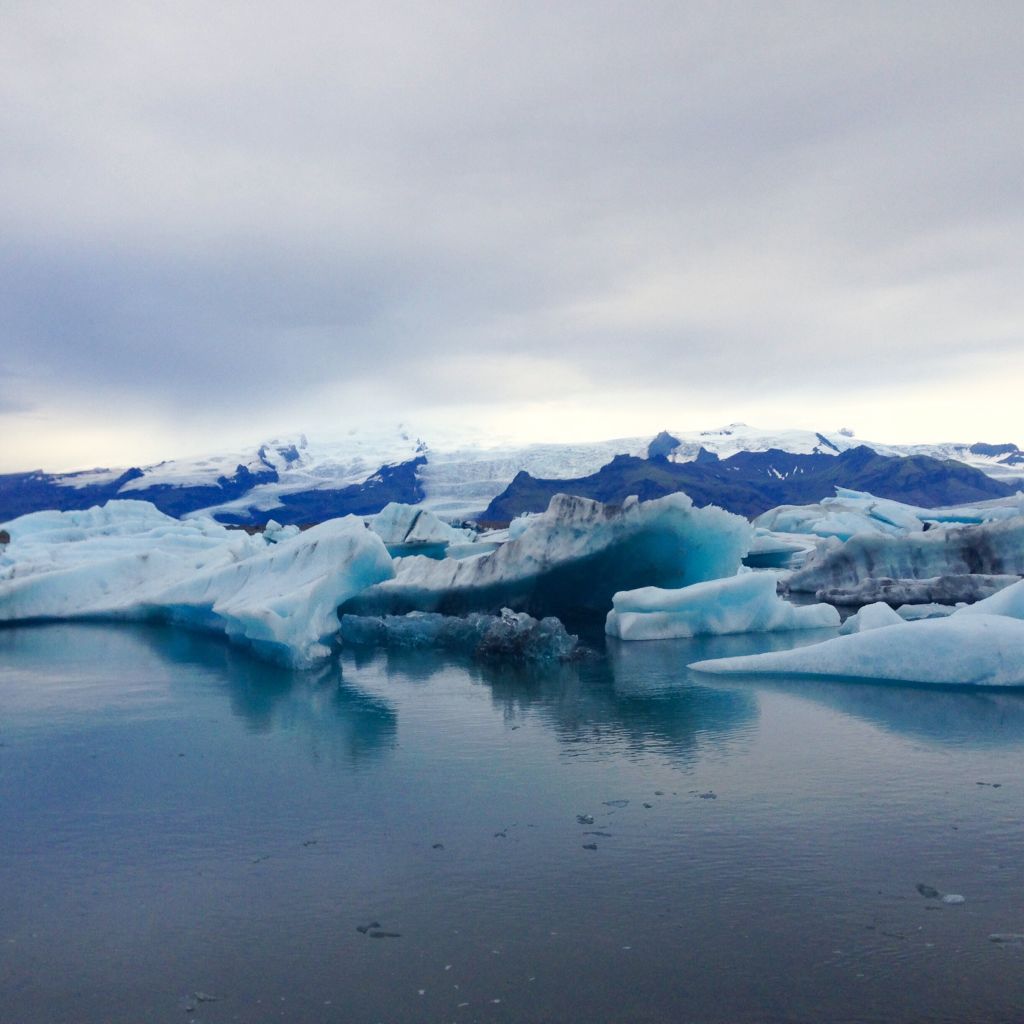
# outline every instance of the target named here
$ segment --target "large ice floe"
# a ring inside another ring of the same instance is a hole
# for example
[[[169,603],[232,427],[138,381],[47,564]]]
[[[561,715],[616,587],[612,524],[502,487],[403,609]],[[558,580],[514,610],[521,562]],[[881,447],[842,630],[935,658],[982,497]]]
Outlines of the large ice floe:
[[[474,613],[464,617],[418,612],[400,616],[369,617],[346,615],[341,616],[341,637],[346,644],[395,648],[432,648],[464,653],[483,661],[545,663],[569,660],[577,650],[578,637],[568,634],[559,619],[551,617],[538,620],[526,614],[504,609],[496,616]]]
[[[227,529],[209,519],[175,520],[146,502],[116,501],[86,511],[33,513],[5,524],[12,540],[0,557],[0,622],[73,618],[160,619],[221,633],[267,657],[303,668],[330,654],[326,642],[340,629],[336,608],[354,594],[393,575],[393,562],[380,538],[355,517],[327,521],[300,534],[265,538]]]
[[[364,615],[404,614],[416,610],[458,615],[474,612],[497,613],[505,607],[540,617],[550,615],[571,619],[582,614],[606,613],[616,592],[647,586],[677,587],[736,574],[750,543],[751,528],[743,518],[714,507],[696,508],[686,495],[678,493],[644,503],[630,498],[620,506],[564,495],[555,495],[546,511],[514,526],[508,542],[492,552],[469,558],[436,560],[416,556],[398,559],[396,576],[354,596],[343,607],[342,612]]]
[[[697,662],[689,667],[703,673],[864,680],[881,682],[965,686],[1024,686],[1024,620],[996,614],[966,614],[967,608],[945,618],[895,624],[865,630],[794,650]]]
[[[679,589],[648,587],[615,594],[612,608],[606,619],[606,634],[625,640],[652,640],[699,636],[838,627],[840,622],[839,612],[829,605],[794,606],[777,595],[776,575],[768,573],[748,572],[729,578],[698,583]]]

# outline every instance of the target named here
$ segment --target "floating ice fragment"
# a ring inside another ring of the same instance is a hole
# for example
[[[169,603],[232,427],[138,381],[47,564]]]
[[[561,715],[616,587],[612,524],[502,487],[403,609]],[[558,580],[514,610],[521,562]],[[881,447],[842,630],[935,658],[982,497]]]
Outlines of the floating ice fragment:
[[[819,644],[793,650],[698,662],[689,667],[695,671],[719,674],[751,674],[798,677],[811,677],[968,686],[1024,686],[1024,620],[997,615],[976,614],[968,615],[959,612],[947,618],[908,622],[831,639]]]
[[[406,648],[433,648],[467,653],[481,661],[554,662],[569,660],[577,650],[577,637],[568,633],[557,619],[550,617],[538,621],[527,614],[504,609],[498,616],[474,613],[464,617],[418,612],[403,615],[373,616],[343,615],[341,619],[341,636],[346,644]]]
[[[729,578],[708,581],[673,590],[650,587],[615,594],[612,608],[606,619],[606,633],[624,640],[650,640],[711,635],[837,627],[841,619],[835,609],[828,605],[794,606],[777,595],[777,575],[751,572]]]

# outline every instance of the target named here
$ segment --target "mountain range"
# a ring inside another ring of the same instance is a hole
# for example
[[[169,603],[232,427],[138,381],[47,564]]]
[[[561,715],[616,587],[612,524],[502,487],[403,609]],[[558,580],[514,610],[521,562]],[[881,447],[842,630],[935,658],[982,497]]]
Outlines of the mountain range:
[[[843,486],[922,505],[948,505],[1004,496],[1024,486],[1024,453],[1016,444],[990,443],[895,446],[863,441],[849,431],[763,430],[736,422],[711,431],[675,432],[578,444],[492,445],[447,444],[436,448],[402,427],[382,432],[352,432],[336,442],[312,442],[304,436],[268,441],[246,450],[163,462],[151,466],[55,473],[40,470],[0,475],[0,522],[37,509],[83,509],[117,497],[147,500],[174,517],[203,512],[229,524],[259,525],[271,518],[284,523],[309,523],[344,514],[372,514],[391,501],[420,505],[448,519],[501,523],[524,511],[540,511],[559,490],[614,502],[634,493],[644,499],[684,489],[700,505],[712,503],[749,516],[779,504],[816,501]]]

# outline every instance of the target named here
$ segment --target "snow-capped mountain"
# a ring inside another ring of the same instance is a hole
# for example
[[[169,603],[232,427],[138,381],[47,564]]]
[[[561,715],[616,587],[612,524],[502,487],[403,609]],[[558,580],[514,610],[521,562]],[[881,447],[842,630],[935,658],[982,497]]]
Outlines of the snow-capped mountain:
[[[370,514],[391,500],[420,505],[452,520],[477,516],[521,473],[542,481],[569,481],[591,476],[619,455],[677,465],[726,461],[744,453],[780,452],[793,456],[834,457],[860,447],[888,457],[923,456],[962,463],[1008,485],[1024,480],[1024,453],[1013,444],[947,444],[900,446],[864,441],[845,429],[829,433],[801,430],[766,430],[735,422],[710,431],[664,431],[659,434],[574,444],[476,444],[447,441],[435,445],[401,425],[389,430],[354,431],[329,442],[300,435],[266,441],[244,450],[168,461],[145,467],[50,474],[41,471],[0,476],[0,520],[41,508],[81,508],[115,498],[142,498],[177,516],[202,512],[227,522],[260,523],[272,517],[282,521],[310,522],[345,513]],[[757,461],[756,472],[783,481],[793,474],[808,472],[808,463],[782,458]],[[734,475],[752,472],[735,461],[725,468]]]

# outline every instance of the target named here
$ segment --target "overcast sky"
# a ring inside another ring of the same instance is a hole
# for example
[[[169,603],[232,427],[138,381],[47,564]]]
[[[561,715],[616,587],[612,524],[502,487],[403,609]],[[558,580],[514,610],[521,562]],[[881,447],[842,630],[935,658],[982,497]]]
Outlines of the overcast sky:
[[[376,420],[403,419],[424,435],[447,428],[537,440],[598,438],[746,422],[830,430],[845,425],[876,441],[1024,440],[1024,17],[1020,3],[435,2],[49,2],[5,0],[0,22],[0,469],[146,462],[290,431],[330,436]]]

